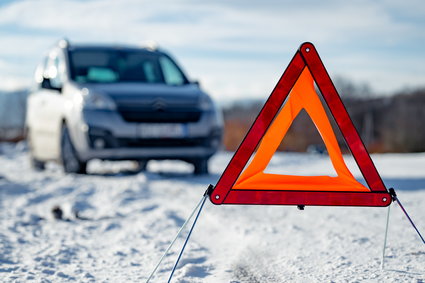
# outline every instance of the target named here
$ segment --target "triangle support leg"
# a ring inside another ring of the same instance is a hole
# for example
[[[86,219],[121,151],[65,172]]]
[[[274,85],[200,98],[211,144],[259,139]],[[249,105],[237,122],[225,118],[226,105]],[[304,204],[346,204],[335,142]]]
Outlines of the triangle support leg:
[[[402,210],[405,215],[411,224],[413,228],[414,228],[418,235],[421,239],[423,243],[424,244],[425,244],[425,240],[412,220],[405,209],[404,208],[397,196],[394,189],[392,188],[390,188],[389,191],[395,201],[397,201],[397,202],[399,206]]]
[[[212,186],[211,184],[205,193],[201,201],[201,204],[193,223],[190,229],[186,239],[178,257],[174,265],[171,273],[168,280],[168,283],[170,283],[175,271],[182,256],[186,246],[189,240],[195,226],[200,215],[206,200],[208,198],[210,190],[211,190]]]
[[[384,268],[385,258],[385,254],[387,242],[387,237],[388,233],[389,223],[390,209],[391,205],[389,205],[388,208],[387,213],[386,224],[384,240],[382,255],[381,268],[382,271]]]

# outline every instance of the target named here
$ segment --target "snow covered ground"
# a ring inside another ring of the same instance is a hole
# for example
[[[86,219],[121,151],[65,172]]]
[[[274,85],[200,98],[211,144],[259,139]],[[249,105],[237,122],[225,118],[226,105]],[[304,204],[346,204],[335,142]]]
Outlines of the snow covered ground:
[[[231,157],[231,153],[220,153],[211,160],[211,175],[201,177],[192,177],[190,166],[180,162],[150,162],[148,172],[140,173],[134,171],[130,162],[111,163],[94,161],[89,165],[90,175],[64,175],[59,167],[52,163],[45,172],[34,172],[29,168],[28,155],[23,144],[14,145],[2,144],[0,151],[0,282],[34,281],[39,282],[135,282],[144,281],[186,218],[201,198],[209,183],[215,184]],[[303,211],[287,206],[214,206],[208,200],[172,282],[425,282],[425,247],[396,204],[392,204],[385,271],[380,266],[387,208],[319,207],[308,207]],[[421,231],[425,234],[425,154],[385,154],[372,157],[386,184],[396,188],[400,199]],[[282,153],[274,157],[268,170],[277,172],[308,175],[332,173],[326,156]],[[183,242],[181,237],[151,282],[165,282]],[[58,204],[68,221],[54,221],[51,211]],[[75,218],[75,211],[79,212],[80,219]],[[349,167],[355,164],[348,158]]]

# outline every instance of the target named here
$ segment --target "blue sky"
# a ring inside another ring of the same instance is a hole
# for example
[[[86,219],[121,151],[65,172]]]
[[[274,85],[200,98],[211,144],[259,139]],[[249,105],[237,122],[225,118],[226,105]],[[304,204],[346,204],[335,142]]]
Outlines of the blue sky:
[[[30,85],[35,67],[44,53],[60,38],[67,37],[72,42],[104,42],[141,44],[152,39],[175,56],[191,78],[199,80],[205,89],[217,99],[222,101],[239,98],[266,98],[269,94],[300,44],[305,41],[313,41],[332,77],[343,76],[357,83],[368,83],[378,94],[387,94],[408,87],[425,86],[425,4],[424,0],[346,1],[327,0],[319,1],[194,1],[189,0],[167,1],[114,0],[92,1],[50,0],[28,1],[0,1],[0,89],[12,89]]]

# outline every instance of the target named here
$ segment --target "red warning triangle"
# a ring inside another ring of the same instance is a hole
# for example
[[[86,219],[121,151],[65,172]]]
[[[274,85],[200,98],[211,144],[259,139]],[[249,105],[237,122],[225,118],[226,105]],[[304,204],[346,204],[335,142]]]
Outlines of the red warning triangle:
[[[215,204],[253,204],[276,205],[321,205],[344,206],[388,206],[391,202],[391,197],[381,179],[344,106],[313,44],[304,42],[298,50],[236,152],[210,195],[210,200]],[[306,111],[316,126],[325,144],[337,176],[298,176],[263,173],[293,121],[302,109]],[[364,186],[355,179],[345,164],[336,138],[326,113],[318,95],[313,88],[315,81],[350,150],[368,186]],[[252,161],[246,166],[252,156]]]

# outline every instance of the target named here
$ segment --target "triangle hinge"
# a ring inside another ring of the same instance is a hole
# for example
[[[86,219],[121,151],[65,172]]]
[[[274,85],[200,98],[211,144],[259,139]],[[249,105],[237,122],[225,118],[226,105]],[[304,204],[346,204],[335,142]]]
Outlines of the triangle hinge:
[[[215,188],[215,186],[211,184],[210,184],[204,194],[204,196],[206,195],[211,196],[211,194]]]
[[[397,197],[396,193],[394,189],[395,188],[389,188],[389,190],[388,190],[390,195],[391,195],[393,201],[396,201]]]

